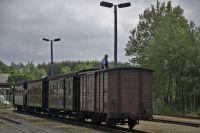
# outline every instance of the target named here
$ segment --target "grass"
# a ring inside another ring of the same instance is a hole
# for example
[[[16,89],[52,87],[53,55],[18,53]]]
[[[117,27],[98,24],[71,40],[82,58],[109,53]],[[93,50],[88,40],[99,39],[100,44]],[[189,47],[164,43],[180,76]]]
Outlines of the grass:
[[[5,124],[0,122],[0,128],[2,128],[6,126]]]
[[[198,108],[194,111],[185,111],[187,112],[178,111],[176,107],[168,105],[160,101],[154,101],[153,110],[155,115],[156,114],[170,115],[174,115],[187,116],[196,117],[200,117],[200,107]]]
[[[1,103],[0,104],[0,109],[7,109],[11,107],[12,106],[7,104]]]

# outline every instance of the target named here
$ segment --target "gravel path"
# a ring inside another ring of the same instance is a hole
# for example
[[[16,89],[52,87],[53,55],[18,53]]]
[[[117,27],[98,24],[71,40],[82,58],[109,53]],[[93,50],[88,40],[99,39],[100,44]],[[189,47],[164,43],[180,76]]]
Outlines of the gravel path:
[[[96,133],[111,132],[108,130],[99,130],[88,127],[83,124],[79,125],[81,126],[71,124],[69,123],[65,123],[48,119],[41,118],[29,115],[22,114],[10,111],[1,111],[0,109],[0,114],[7,115],[5,114],[9,115],[9,117],[17,119],[31,124],[35,126],[49,130],[55,133]],[[168,121],[170,121],[168,120],[180,122],[178,123],[170,123],[157,121],[140,121],[140,124],[135,126],[134,131],[132,132],[143,133],[200,133],[200,127],[196,126],[196,127],[191,125],[187,126],[180,123],[181,122],[191,123],[195,123],[200,124],[200,120],[196,120],[192,119],[171,117],[159,116],[154,117],[157,119],[163,119]],[[17,131],[1,122],[2,121],[0,118],[0,133],[22,133],[18,131]],[[34,133],[40,133],[39,131],[35,130],[34,129]],[[120,126],[124,128],[129,128],[126,126]]]
[[[1,112],[0,110],[1,117],[2,113],[4,116],[9,114],[8,118],[14,119],[24,124],[18,124],[7,121],[4,119],[0,118],[0,133],[89,133],[103,133],[103,132],[96,130],[84,127],[67,124],[61,122],[55,121],[50,120],[36,117],[29,115],[18,114],[14,112]],[[21,131],[19,130],[20,128],[21,130]]]
[[[182,125],[167,123],[156,122],[148,121],[141,121],[140,124],[135,127],[135,129],[147,132],[154,133],[200,133],[200,127],[194,127]]]

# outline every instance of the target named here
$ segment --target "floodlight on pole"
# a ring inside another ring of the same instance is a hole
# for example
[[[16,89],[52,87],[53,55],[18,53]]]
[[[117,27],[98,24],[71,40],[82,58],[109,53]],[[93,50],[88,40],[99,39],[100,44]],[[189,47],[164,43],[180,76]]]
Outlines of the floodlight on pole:
[[[125,3],[122,3],[118,5],[118,8],[123,8],[131,6],[131,3],[129,2]]]
[[[60,38],[56,38],[56,39],[53,40],[55,41],[60,41]]]
[[[119,8],[123,8],[131,6],[131,3],[129,2],[125,3],[121,3],[117,5],[115,5],[112,3],[107,2],[103,1],[101,1],[100,4],[100,6],[106,7],[110,8],[114,6],[114,67],[117,68],[117,6]]]
[[[100,6],[106,7],[110,8],[113,7],[113,3],[105,2],[106,1],[101,1],[100,4]]]
[[[51,77],[53,74],[53,41],[56,41],[54,42],[59,41],[60,41],[60,38],[57,38],[52,40],[44,38],[42,39],[45,41],[50,41],[51,43],[50,42],[51,48]]]
[[[43,38],[44,41],[49,41],[49,39]]]

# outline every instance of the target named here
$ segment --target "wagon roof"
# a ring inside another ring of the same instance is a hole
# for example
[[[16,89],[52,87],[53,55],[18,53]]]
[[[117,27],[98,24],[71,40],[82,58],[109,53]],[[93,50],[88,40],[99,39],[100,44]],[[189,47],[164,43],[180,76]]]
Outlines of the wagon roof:
[[[97,70],[99,69],[83,69],[85,70],[81,70],[76,72],[72,72],[60,75],[51,76],[46,79],[49,80],[54,80],[55,79],[69,77],[78,76],[78,72],[79,73],[90,71]]]
[[[23,82],[19,82],[15,83],[15,85],[13,86],[22,85],[26,82],[25,81]]]
[[[38,82],[44,81],[44,80],[48,77],[44,78],[34,80],[30,80],[26,81],[27,83]]]
[[[59,75],[50,76],[46,79],[48,80],[52,80],[60,78],[68,77],[72,76],[76,76],[77,74],[77,72],[72,72],[70,73]]]
[[[82,72],[78,73],[81,75],[82,74],[89,73],[102,72],[112,71],[119,70],[140,70],[153,71],[153,70],[145,68],[135,67],[126,67],[128,68],[122,67],[124,68],[114,68],[102,69],[90,71]]]
[[[13,85],[16,86],[23,85],[23,86],[27,84],[27,80],[23,80],[25,81],[18,82]]]

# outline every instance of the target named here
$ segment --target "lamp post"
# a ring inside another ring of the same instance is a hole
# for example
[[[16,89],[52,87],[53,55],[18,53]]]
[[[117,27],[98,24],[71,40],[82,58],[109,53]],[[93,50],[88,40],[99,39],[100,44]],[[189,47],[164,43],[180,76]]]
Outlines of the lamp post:
[[[51,77],[53,74],[53,42],[60,41],[60,38],[57,38],[53,40],[48,39],[44,38],[42,39],[45,41],[50,41],[51,43],[50,42],[51,48]]]
[[[105,2],[106,1],[101,1],[100,3],[100,7],[101,6],[105,7],[110,8],[114,6],[114,66],[116,69],[117,65],[117,6],[119,8],[123,8],[131,6],[131,3],[130,2],[118,4],[119,5],[114,5],[113,3]]]

